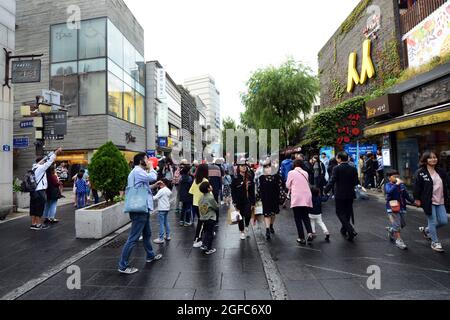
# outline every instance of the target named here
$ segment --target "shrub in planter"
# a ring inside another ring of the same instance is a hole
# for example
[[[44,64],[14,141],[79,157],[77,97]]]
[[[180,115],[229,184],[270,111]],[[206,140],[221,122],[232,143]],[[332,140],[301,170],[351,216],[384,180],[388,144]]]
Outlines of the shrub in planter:
[[[118,148],[111,142],[108,142],[100,147],[93,157],[88,167],[89,173],[89,178],[93,185],[95,185],[96,189],[102,191],[107,202],[111,202],[119,193],[125,189],[127,182],[127,178],[130,170],[125,158]]]

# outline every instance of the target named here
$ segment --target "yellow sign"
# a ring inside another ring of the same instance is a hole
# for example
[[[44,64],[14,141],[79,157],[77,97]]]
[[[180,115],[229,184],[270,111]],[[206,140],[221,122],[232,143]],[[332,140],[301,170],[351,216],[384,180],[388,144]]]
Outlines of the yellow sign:
[[[375,69],[371,57],[371,41],[368,39],[366,39],[363,44],[363,53],[362,58],[361,77],[358,73],[356,67],[356,62],[357,56],[355,52],[350,53],[349,59],[348,72],[347,92],[352,92],[355,84],[364,84],[368,78],[372,78],[375,74]]]
[[[168,147],[172,147],[173,145],[173,141],[171,137],[169,137],[168,140]]]

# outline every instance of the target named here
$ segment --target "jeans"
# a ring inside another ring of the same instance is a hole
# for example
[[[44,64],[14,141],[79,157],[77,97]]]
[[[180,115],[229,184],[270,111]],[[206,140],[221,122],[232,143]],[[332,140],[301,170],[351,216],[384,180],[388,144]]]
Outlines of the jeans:
[[[119,268],[124,271],[129,265],[129,259],[133,249],[136,245],[142,233],[143,239],[143,244],[147,255],[147,259],[153,259],[155,255],[151,243],[151,230],[149,214],[144,212],[142,213],[130,213],[130,218],[132,222],[129,234],[128,239],[123,248],[119,263]]]
[[[445,205],[432,205],[432,215],[428,217],[428,225],[427,230],[433,242],[439,242],[439,240],[437,234],[437,229],[438,229],[448,224],[448,217],[446,211]]]
[[[399,212],[392,212],[392,210],[388,209],[387,212],[388,218],[390,223],[390,227],[391,227],[393,232],[399,232],[406,226],[406,222],[405,217],[406,211],[402,210]]]
[[[56,214],[57,204],[57,200],[47,200],[45,204],[43,218],[46,219],[54,219]]]
[[[81,193],[83,192],[78,193],[77,191],[76,195],[77,201],[77,208],[79,209],[84,208],[86,204],[85,203],[86,193]]]
[[[308,212],[309,211],[307,207],[294,207],[293,209],[295,221],[298,233],[298,237],[301,239],[305,239],[303,225],[303,223],[308,234],[313,234],[312,229]]]
[[[355,233],[355,231],[350,221],[352,216],[353,216],[353,199],[335,199],[336,213],[342,225],[341,232],[342,234],[346,234],[351,235]]]
[[[213,249],[212,248],[212,244],[214,235],[213,235],[216,222],[215,220],[206,220],[208,221],[204,221],[203,225],[204,225],[203,239],[202,242],[203,246],[206,246],[207,250]]]
[[[182,205],[181,213],[180,218],[180,222],[189,223],[190,223],[191,219],[192,211],[192,202],[183,202]]]
[[[169,211],[159,211],[159,215],[158,213],[159,219],[159,239],[164,240],[164,236],[165,234],[168,239],[170,236],[170,229],[168,219],[168,215]]]

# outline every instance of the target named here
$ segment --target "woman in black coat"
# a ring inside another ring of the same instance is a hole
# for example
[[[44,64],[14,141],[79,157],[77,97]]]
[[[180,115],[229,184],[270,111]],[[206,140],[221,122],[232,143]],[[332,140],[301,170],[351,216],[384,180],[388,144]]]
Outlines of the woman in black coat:
[[[189,166],[183,166],[180,172],[179,191],[179,198],[182,203],[182,207],[179,225],[182,226],[188,226],[192,225],[192,210],[193,198],[189,191],[193,182],[193,178],[190,174],[190,170]]]
[[[449,186],[447,173],[438,167],[438,158],[434,152],[428,151],[422,155],[420,162],[421,167],[415,174],[414,194],[415,204],[423,209],[428,219],[428,226],[418,228],[423,233],[425,238],[431,240],[431,248],[439,253],[444,251],[438,238],[437,231],[440,228],[448,224],[448,218],[446,210],[446,204],[448,207]]]

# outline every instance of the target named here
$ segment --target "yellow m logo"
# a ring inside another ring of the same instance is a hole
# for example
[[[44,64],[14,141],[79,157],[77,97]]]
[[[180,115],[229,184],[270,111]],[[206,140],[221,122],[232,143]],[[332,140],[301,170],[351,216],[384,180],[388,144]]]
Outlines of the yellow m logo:
[[[363,42],[363,54],[362,61],[361,74],[359,77],[356,67],[356,60],[357,58],[356,53],[352,52],[349,57],[348,73],[347,92],[352,92],[355,84],[364,84],[368,78],[372,78],[375,74],[375,69],[371,57],[371,41],[368,39]]]

